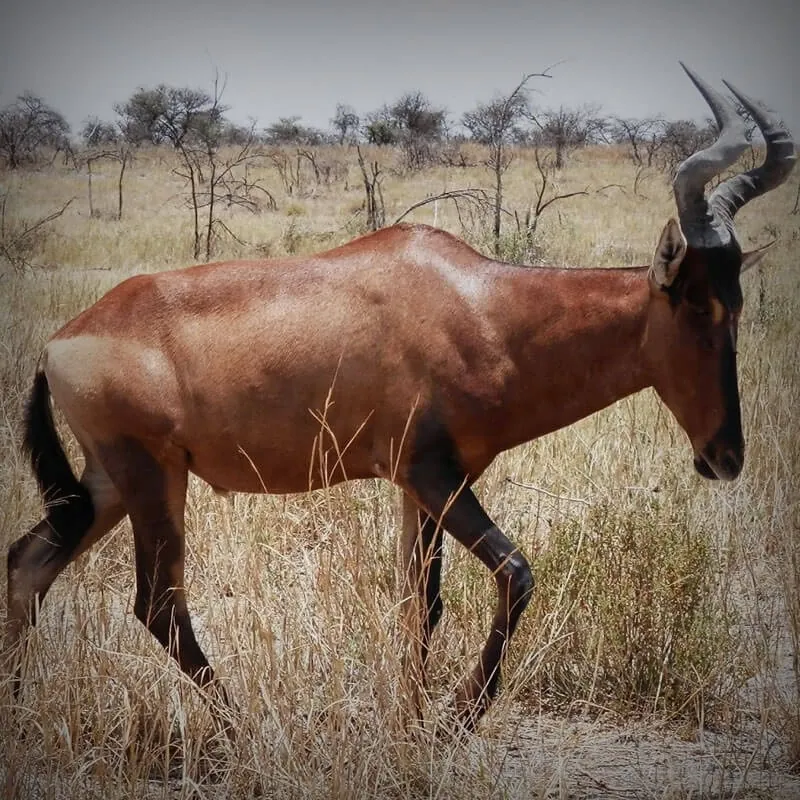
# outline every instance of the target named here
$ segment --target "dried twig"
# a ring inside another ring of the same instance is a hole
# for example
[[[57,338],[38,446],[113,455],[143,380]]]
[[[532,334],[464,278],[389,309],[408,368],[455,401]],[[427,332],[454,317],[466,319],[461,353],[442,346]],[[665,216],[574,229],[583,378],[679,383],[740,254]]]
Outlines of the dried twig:
[[[594,193],[599,194],[609,189],[615,188],[620,190],[621,192],[625,193],[625,187],[620,184],[613,183],[607,184],[596,189]]]
[[[465,200],[474,204],[482,209],[491,209],[493,200],[489,197],[487,190],[476,188],[464,188],[466,189],[451,190],[430,196],[409,206],[406,210],[395,219],[394,224],[401,222],[405,217],[415,210],[426,205],[442,200],[451,200],[457,205],[459,200]]]
[[[367,216],[367,225],[369,229],[375,231],[382,227],[385,222],[385,204],[383,196],[380,177],[381,173],[380,166],[377,160],[370,162],[370,174],[368,174],[366,164],[360,146],[356,146],[359,165],[362,175],[365,193],[365,201]]]
[[[75,197],[70,198],[57,210],[31,224],[22,223],[21,231],[13,231],[6,220],[8,193],[5,193],[0,200],[0,255],[8,261],[15,270],[22,270],[27,267],[37,266],[27,258],[27,252],[31,249],[32,239],[36,233],[41,231],[43,227],[61,216],[75,199]]]
[[[505,481],[515,486],[534,491],[556,500],[581,504],[587,506],[591,506],[591,501],[581,498],[574,498],[556,494],[537,486],[521,482],[507,476]]]
[[[525,215],[524,224],[521,224],[518,215],[517,220],[518,231],[524,235],[526,245],[526,260],[530,260],[532,254],[534,250],[534,241],[539,221],[544,211],[556,202],[577,196],[585,196],[589,194],[588,190],[581,190],[559,194],[554,194],[547,198],[545,197],[550,183],[548,176],[549,163],[546,157],[542,158],[537,147],[534,151],[535,162],[541,181],[538,187],[535,203],[531,203]]]

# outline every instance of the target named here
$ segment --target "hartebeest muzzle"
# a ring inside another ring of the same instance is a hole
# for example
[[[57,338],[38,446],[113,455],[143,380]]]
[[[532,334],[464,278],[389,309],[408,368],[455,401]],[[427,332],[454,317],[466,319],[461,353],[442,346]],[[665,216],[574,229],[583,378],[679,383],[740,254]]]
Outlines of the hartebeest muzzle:
[[[714,480],[734,480],[741,472],[744,462],[745,443],[741,423],[740,403],[737,382],[735,364],[726,373],[727,390],[726,395],[727,405],[725,421],[710,440],[695,452],[694,465],[698,473],[703,477]]]
[[[744,461],[744,444],[743,440],[734,446],[716,438],[707,444],[700,453],[695,454],[694,465],[696,470],[702,477],[713,480],[733,480],[738,477],[742,469]]]

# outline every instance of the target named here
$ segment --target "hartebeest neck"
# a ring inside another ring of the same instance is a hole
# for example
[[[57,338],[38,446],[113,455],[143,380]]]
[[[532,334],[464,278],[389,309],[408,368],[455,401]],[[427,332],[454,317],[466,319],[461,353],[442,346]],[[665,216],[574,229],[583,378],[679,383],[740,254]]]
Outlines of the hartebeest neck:
[[[514,273],[504,290],[502,304],[496,310],[516,376],[507,399],[505,419],[509,447],[571,424],[653,383],[645,351],[647,314],[650,292],[646,268],[613,270],[533,269]]]

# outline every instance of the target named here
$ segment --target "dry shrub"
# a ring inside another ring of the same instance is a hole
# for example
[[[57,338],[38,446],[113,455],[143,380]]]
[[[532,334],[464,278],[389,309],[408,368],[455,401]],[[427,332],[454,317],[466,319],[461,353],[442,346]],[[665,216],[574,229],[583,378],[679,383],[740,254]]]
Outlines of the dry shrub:
[[[49,240],[53,240],[53,232],[49,224],[61,216],[72,201],[68,201],[58,209],[35,219],[26,219],[9,209],[9,192],[7,191],[0,196],[0,261],[5,260],[16,270],[21,270],[32,265],[33,258],[44,249]]]
[[[690,522],[687,511],[680,503],[663,505],[647,497],[620,509],[604,502],[591,508],[584,519],[570,518],[553,526],[549,540],[535,560],[537,589],[529,614],[529,625],[536,631],[545,654],[524,693],[549,707],[568,708],[580,703],[607,708],[621,713],[656,712],[671,714],[702,712],[707,718],[710,707],[727,696],[733,687],[731,671],[735,648],[728,617],[720,601],[719,583],[720,563],[708,533]]]

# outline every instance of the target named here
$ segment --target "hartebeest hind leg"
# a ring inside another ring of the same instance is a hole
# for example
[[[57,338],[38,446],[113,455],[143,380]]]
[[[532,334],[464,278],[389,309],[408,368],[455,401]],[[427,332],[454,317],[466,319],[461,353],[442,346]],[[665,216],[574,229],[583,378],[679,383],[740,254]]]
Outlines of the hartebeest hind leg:
[[[466,547],[488,567],[496,581],[498,597],[489,635],[482,649],[478,663],[457,688],[455,700],[456,712],[468,729],[474,726],[489,706],[496,692],[506,647],[529,600],[533,589],[533,578],[528,562],[521,552],[494,524],[473,493],[451,457],[438,458],[432,455],[417,458],[410,477],[414,485],[407,490],[413,493],[417,501],[458,541]]]
[[[86,466],[75,494],[62,498],[47,508],[47,516],[26,534],[13,543],[8,551],[7,620],[5,651],[12,660],[15,677],[13,684],[14,697],[19,693],[22,646],[28,626],[35,624],[37,612],[53,582],[66,566],[93,545],[114,527],[126,514],[119,495],[102,467],[89,452],[85,450]]]
[[[142,445],[136,441],[126,440],[106,449],[105,460],[110,473],[121,494],[131,519],[134,539],[137,586],[134,613],[176,661],[184,672],[203,688],[211,688],[213,672],[195,637],[187,606],[184,584],[185,541],[184,536],[184,514],[188,475],[186,453],[177,450],[167,453],[164,462],[160,462]],[[220,686],[212,688],[221,699],[225,699]]]
[[[408,650],[405,655],[403,672],[408,685],[406,689],[412,711],[419,721],[422,717],[422,699],[426,686],[425,674],[431,636],[442,615],[443,607],[440,592],[443,540],[443,529],[408,496],[403,494],[402,567],[404,578],[403,605],[403,619]]]

